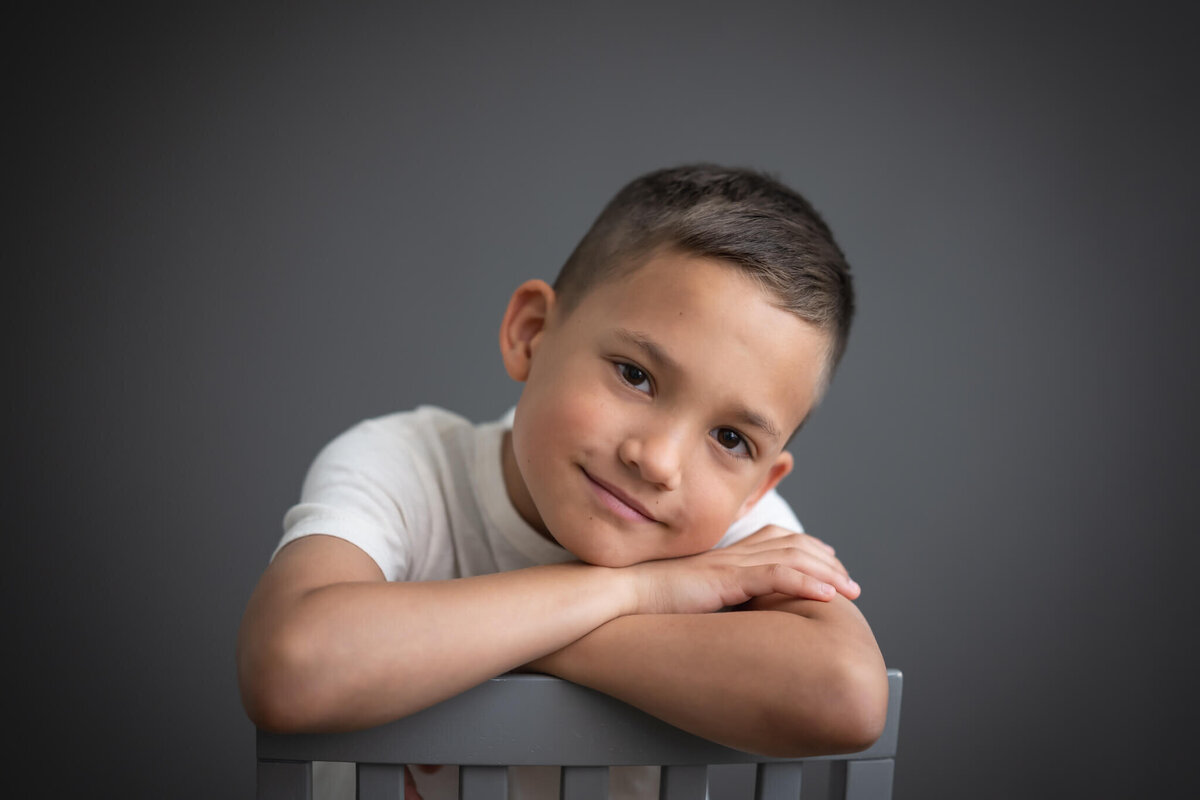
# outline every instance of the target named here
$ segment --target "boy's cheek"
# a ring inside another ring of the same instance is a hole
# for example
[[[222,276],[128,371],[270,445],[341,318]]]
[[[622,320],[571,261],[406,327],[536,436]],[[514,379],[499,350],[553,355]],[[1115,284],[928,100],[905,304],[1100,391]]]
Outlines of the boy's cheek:
[[[572,456],[610,446],[615,451],[617,443],[608,441],[612,437],[609,431],[613,418],[614,410],[606,399],[582,394],[571,397],[556,396],[531,398],[531,402],[519,410],[515,432],[527,446],[528,450],[546,453],[556,450],[574,451]]]

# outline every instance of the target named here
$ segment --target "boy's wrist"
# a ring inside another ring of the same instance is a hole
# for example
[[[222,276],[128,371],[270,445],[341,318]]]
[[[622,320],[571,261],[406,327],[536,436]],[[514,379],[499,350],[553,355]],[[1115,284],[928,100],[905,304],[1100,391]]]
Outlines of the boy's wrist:
[[[578,609],[587,608],[586,614],[600,624],[627,615],[641,613],[640,598],[637,579],[633,572],[636,565],[629,567],[608,567],[577,561],[560,565],[533,567],[532,570],[565,570],[561,573],[570,582],[571,590],[579,599]]]
[[[609,567],[589,565],[589,570],[594,570],[604,596],[614,599],[612,619],[633,614],[640,613],[641,604],[635,567]]]
[[[660,612],[655,603],[658,583],[654,578],[654,573],[646,567],[648,562],[641,562],[612,570],[619,586],[619,595],[622,600],[620,616],[634,615]]]

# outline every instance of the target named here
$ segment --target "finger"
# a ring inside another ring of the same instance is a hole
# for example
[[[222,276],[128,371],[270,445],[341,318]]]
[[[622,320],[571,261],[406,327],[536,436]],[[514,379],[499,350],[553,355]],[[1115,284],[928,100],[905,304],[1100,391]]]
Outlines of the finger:
[[[795,531],[788,530],[775,525],[768,525],[747,536],[730,545],[730,549],[745,545],[754,545],[762,542],[793,535],[797,535]]]
[[[408,766],[404,766],[404,792],[405,800],[423,800],[417,788],[411,771]]]
[[[831,600],[837,592],[832,584],[779,563],[771,563],[744,568],[740,575],[742,590],[752,597],[757,597],[769,594],[778,593],[800,598],[827,601]]]
[[[823,549],[813,550],[810,547],[807,552],[813,553],[819,558],[828,564],[840,574],[848,578],[849,574],[847,569],[843,563],[834,555],[830,552]]]
[[[808,533],[801,534],[828,551],[831,555],[837,553],[833,546],[821,539]]]
[[[819,539],[808,534],[798,534],[797,540],[804,551],[814,554],[828,563],[844,575],[848,575],[848,571],[835,553],[833,548]]]
[[[751,545],[744,549],[744,552],[753,553],[756,557],[761,558],[766,554],[784,551],[790,551],[823,564],[829,569],[843,576],[848,577],[848,572],[842,562],[810,538],[802,534],[797,534],[783,539],[774,539]]]
[[[743,552],[754,552],[786,545],[818,553],[824,558],[834,563],[840,564],[832,548],[820,540],[807,534],[793,532],[773,526],[768,527],[727,547],[723,551],[732,553]]]
[[[807,532],[800,532],[774,525],[767,525],[752,535],[744,538],[740,542],[759,542],[775,538],[798,537],[809,541],[832,555],[836,552],[834,547],[820,538]]]
[[[845,571],[839,562],[832,563],[819,554],[790,547],[771,550],[764,550],[748,555],[756,566],[777,563],[831,585],[835,587],[836,591],[851,600],[856,599],[861,593],[861,588]]]

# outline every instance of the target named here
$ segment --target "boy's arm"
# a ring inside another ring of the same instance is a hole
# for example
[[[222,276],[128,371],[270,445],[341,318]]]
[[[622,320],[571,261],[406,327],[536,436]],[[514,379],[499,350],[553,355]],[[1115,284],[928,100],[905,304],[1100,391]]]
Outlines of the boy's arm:
[[[879,737],[885,723],[888,690],[885,664],[865,619],[851,601],[839,595],[827,603],[774,595],[749,601],[741,610],[712,614],[627,616],[610,622],[563,649],[528,666],[608,693],[676,726],[728,746],[769,755],[795,757],[862,750]]]
[[[237,652],[239,683],[246,712],[259,727],[281,731],[344,730],[372,726],[412,713],[573,641],[622,613],[628,597],[607,570],[578,564],[557,565],[459,580],[409,583],[386,581],[377,564],[358,547],[334,536],[310,535],[290,543],[279,552],[264,573],[247,606],[239,632]]]
[[[264,573],[246,608],[238,638],[238,678],[248,716],[260,727],[275,730],[341,730],[371,726],[415,712],[499,674],[558,651],[610,621],[634,613],[703,613],[777,592],[794,597],[826,597],[819,584],[835,578],[829,568],[814,564],[800,537],[751,537],[732,547],[670,562],[652,562],[616,570],[577,563],[537,567],[465,579],[425,582],[387,582],[373,560],[357,547],[336,537],[313,535],[294,541],[280,551]]]

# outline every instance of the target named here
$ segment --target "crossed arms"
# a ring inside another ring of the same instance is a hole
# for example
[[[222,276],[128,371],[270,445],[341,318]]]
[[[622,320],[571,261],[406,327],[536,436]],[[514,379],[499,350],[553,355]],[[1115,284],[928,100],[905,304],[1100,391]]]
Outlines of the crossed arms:
[[[848,598],[859,594],[830,548],[812,537],[768,527],[734,545],[689,557],[611,568],[576,563],[544,566],[455,580],[407,583],[386,581],[375,562],[352,543],[318,534],[291,542],[277,554],[252,595],[239,631],[237,661],[243,704],[256,726],[277,731],[332,731],[369,727],[418,711],[504,672],[525,669],[548,673],[603,691],[688,731],[732,747],[781,757],[863,750],[883,731],[887,701],[886,669],[868,624]]]

